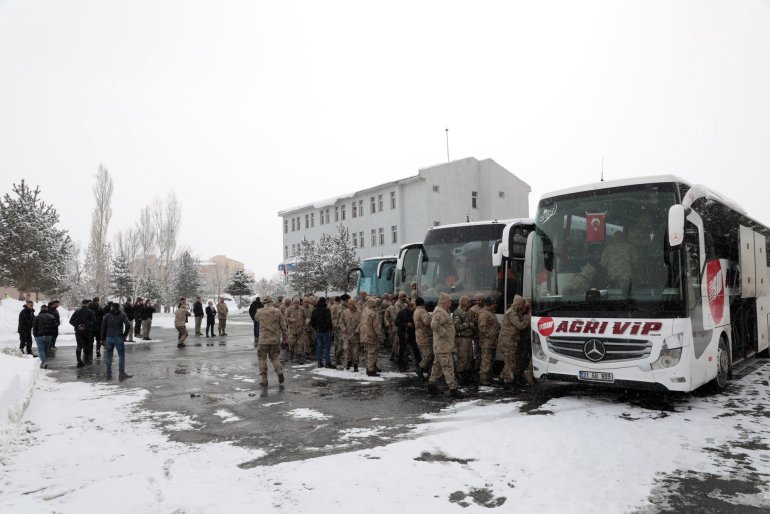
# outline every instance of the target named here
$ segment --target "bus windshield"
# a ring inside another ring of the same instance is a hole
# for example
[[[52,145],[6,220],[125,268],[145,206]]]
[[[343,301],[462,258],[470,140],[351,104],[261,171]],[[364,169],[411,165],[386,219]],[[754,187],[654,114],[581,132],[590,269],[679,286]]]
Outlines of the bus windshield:
[[[367,259],[362,261],[360,266],[361,270],[358,280],[358,286],[355,294],[360,297],[360,291],[365,291],[369,294],[379,296],[385,293],[393,293],[393,280],[395,273],[388,270],[395,267],[395,258],[389,257],[390,258]],[[377,279],[377,271],[378,265],[384,260],[393,260],[392,264],[388,263],[383,265],[381,277]]]
[[[502,278],[498,276],[498,268],[493,265],[492,258],[494,245],[502,236],[505,223],[485,224],[429,229],[423,244],[425,254],[422,259],[418,281],[418,292],[428,302],[436,303],[441,292],[449,293],[456,303],[463,294],[472,298],[477,294],[499,298],[501,294],[499,285]],[[498,310],[503,308],[502,302],[498,302]]]
[[[559,316],[656,317],[674,317],[684,314],[685,308],[680,248],[672,252],[668,245],[666,232],[669,207],[677,202],[678,197],[675,183],[661,183],[602,189],[543,199],[538,206],[532,258],[533,310],[537,316],[553,312]]]

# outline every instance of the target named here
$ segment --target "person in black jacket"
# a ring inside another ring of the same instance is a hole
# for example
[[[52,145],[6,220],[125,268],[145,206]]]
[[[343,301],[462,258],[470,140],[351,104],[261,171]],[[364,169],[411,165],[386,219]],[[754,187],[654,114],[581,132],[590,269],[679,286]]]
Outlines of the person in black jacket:
[[[264,306],[259,296],[257,296],[251,304],[249,308],[249,314],[254,324],[254,346],[257,347],[258,346],[260,327],[260,323],[257,314],[258,310],[264,307]]]
[[[49,352],[48,352],[51,357],[55,356],[55,346],[59,333],[59,326],[61,322],[60,317],[58,310],[57,310],[60,304],[59,300],[54,300],[48,303],[48,313],[54,317],[56,322],[56,326],[55,333],[53,334],[48,348]]]
[[[419,370],[419,364],[421,360],[421,355],[416,343],[415,327],[414,325],[413,314],[417,304],[412,300],[409,305],[397,313],[395,322],[399,341],[399,350],[398,361],[399,371],[404,372],[408,370],[408,361],[407,352],[411,348]]]
[[[81,302],[81,308],[75,311],[70,318],[69,322],[74,328],[76,340],[76,355],[78,368],[85,366],[85,362],[91,364],[93,352],[93,333],[95,330],[95,315],[93,311],[90,307],[91,302],[86,299]]]
[[[131,325],[133,325],[134,317],[134,306],[131,300],[131,298],[127,298],[125,303],[123,306],[123,311],[125,314]],[[134,329],[129,330],[128,337],[128,342],[133,342]]]
[[[200,296],[197,296],[195,301],[193,305],[193,314],[195,318],[195,335],[198,336],[203,335],[201,331],[201,326],[204,313],[203,307],[201,301]]]
[[[120,306],[117,302],[110,305],[110,310],[104,315],[100,331],[101,337],[99,338],[105,342],[105,349],[106,379],[110,380],[112,376],[112,368],[113,350],[117,349],[119,361],[119,380],[124,380],[132,377],[132,375],[128,375],[125,370],[125,341],[132,327],[130,322],[125,314],[120,311]]]
[[[94,327],[92,331],[92,339],[95,344],[97,357],[101,357],[100,348],[102,343],[101,338],[100,329],[104,313],[103,309],[100,307],[99,303],[100,299],[98,297],[94,297],[89,307],[93,312],[95,316]],[[86,364],[90,364],[90,363],[87,357]]]
[[[50,343],[54,334],[58,333],[58,327],[57,320],[50,311],[48,305],[41,305],[39,314],[35,318],[33,324],[33,333],[37,345],[39,358],[41,362],[40,368],[47,369],[47,357]]]
[[[147,299],[143,307],[142,312],[142,339],[148,341],[152,339],[149,336],[152,325],[152,319],[155,309],[150,299]]]
[[[319,368],[324,367],[337,369],[331,362],[330,353],[331,339],[330,335],[333,329],[331,311],[327,306],[325,297],[321,297],[318,301],[311,315],[310,325],[316,332],[316,355]]]
[[[32,330],[35,316],[34,313],[34,306],[32,301],[28,300],[20,312],[18,320],[18,331],[20,338],[20,350],[23,354],[26,347],[27,354],[32,354]]]
[[[206,319],[207,323],[206,328],[206,337],[214,337],[214,329],[216,318],[217,313],[216,309],[213,305],[213,301],[209,300],[206,308],[205,309]]]
[[[137,297],[134,306],[134,336],[140,339],[141,335],[141,331],[143,311],[144,305],[142,297]]]

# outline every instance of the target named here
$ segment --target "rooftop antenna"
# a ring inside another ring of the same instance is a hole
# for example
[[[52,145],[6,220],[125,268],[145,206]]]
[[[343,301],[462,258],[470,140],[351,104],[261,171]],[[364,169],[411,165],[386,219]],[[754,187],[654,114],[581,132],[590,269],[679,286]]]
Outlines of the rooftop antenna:
[[[445,128],[446,138],[446,145],[447,155],[447,159],[448,163],[450,161],[449,150],[449,142],[448,135],[449,129],[447,128],[449,127]]]
[[[604,156],[602,156],[601,161],[601,179],[600,181],[604,182]]]

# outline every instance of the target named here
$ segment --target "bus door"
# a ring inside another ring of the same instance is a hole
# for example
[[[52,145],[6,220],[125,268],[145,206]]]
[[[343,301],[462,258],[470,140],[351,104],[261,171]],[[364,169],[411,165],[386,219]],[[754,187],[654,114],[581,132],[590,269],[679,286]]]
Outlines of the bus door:
[[[387,293],[389,294],[393,294],[395,290],[394,286],[395,280],[395,268],[397,263],[397,259],[384,259],[378,263],[376,274],[378,284],[387,284],[387,290],[383,290],[379,294]]]
[[[423,259],[424,251],[423,243],[412,243],[401,246],[395,268],[395,292],[404,291],[410,297],[412,290],[412,283],[418,283],[419,267]]]

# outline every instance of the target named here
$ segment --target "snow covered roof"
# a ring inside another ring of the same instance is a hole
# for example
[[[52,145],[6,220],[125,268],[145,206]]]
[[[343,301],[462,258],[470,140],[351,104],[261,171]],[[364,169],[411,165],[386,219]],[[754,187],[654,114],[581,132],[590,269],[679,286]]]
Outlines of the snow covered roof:
[[[599,190],[614,187],[618,187],[641,184],[660,183],[671,182],[689,185],[688,182],[674,175],[659,175],[655,176],[650,176],[622,179],[596,182],[550,192],[543,194],[542,199],[565,195],[574,193]]]

